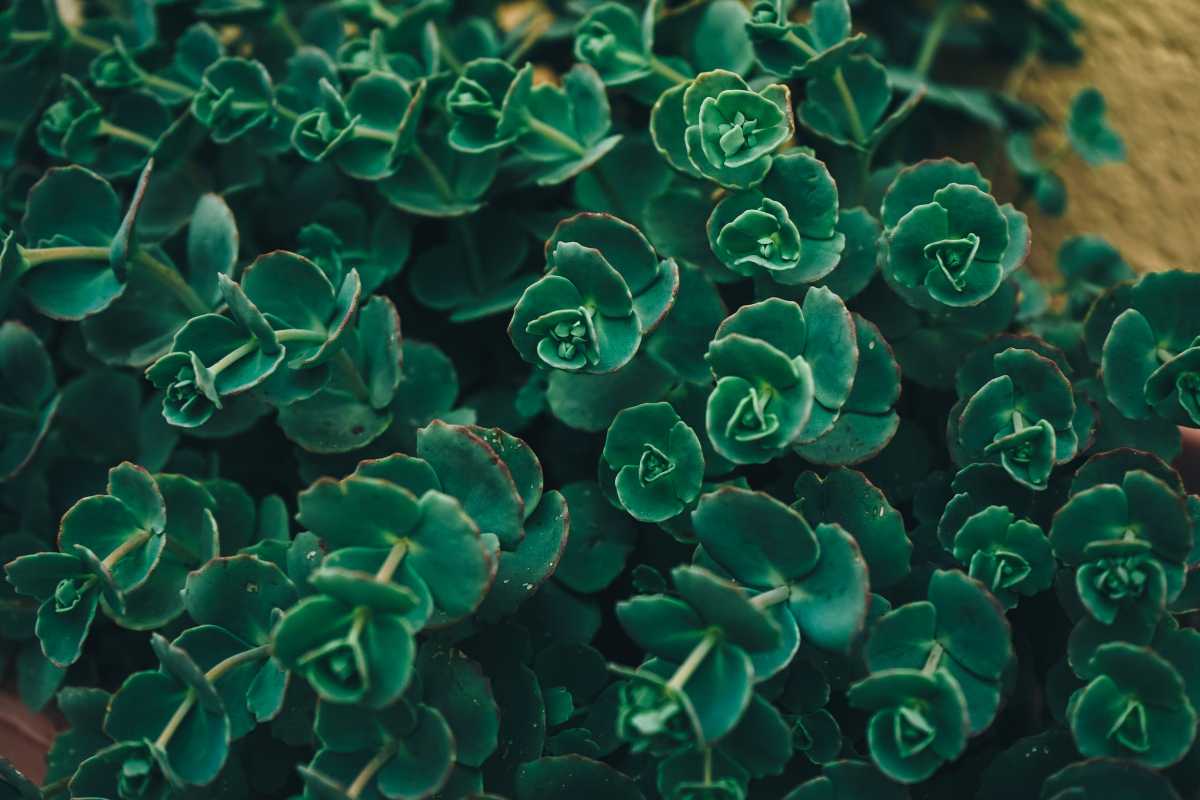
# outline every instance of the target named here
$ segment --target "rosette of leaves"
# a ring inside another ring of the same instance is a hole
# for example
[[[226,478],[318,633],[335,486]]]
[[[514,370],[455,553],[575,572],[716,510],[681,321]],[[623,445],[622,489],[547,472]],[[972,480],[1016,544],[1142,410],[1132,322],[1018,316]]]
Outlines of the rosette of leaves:
[[[35,61],[43,54],[60,46],[65,31],[55,5],[41,0],[15,0],[4,12],[0,12],[0,58],[7,69],[14,70]]]
[[[18,321],[6,321],[0,327],[0,480],[8,480],[25,468],[36,455],[52,424],[61,398],[50,357],[38,336]]]
[[[83,498],[63,514],[57,543],[59,550],[24,555],[6,564],[7,578],[18,592],[39,600],[35,631],[47,659],[64,668],[78,659],[103,595],[108,607],[120,613],[125,609],[125,594],[145,585],[158,565],[166,540],[166,503],[155,479],[142,468],[126,462],[109,471],[107,493]]]
[[[447,781],[454,763],[455,739],[449,723],[435,707],[403,698],[384,709],[374,711],[361,707],[322,702],[318,705],[314,731],[321,744],[312,761],[299,769],[309,795],[326,800],[362,797],[423,798],[437,793]]]
[[[656,17],[661,7],[658,2],[648,2],[640,19],[628,6],[615,2],[605,2],[591,8],[575,28],[574,53],[577,59],[592,66],[607,86],[615,87],[638,83],[651,76],[656,76],[670,84],[681,84],[689,79],[673,65],[657,57],[653,52]]]
[[[89,65],[89,74],[96,86],[107,89],[141,88],[152,93],[168,106],[177,106],[189,101],[200,87],[204,71],[214,62],[225,55],[224,48],[216,31],[208,23],[198,22],[187,28],[178,38],[169,64],[157,71],[150,71],[136,60],[142,51],[128,48],[123,39],[118,38],[111,49],[98,53]]]
[[[186,269],[180,266],[177,272],[166,252],[159,246],[147,244],[138,248],[123,293],[110,306],[86,319],[80,327],[90,354],[110,366],[146,367],[169,349],[173,337],[188,320],[217,306],[222,301],[218,275],[232,276],[238,257],[239,234],[233,214],[223,196],[206,192],[196,200],[188,216],[184,245]],[[149,230],[139,228],[139,239],[152,239],[162,235],[154,229],[151,215]],[[153,204],[153,194],[148,190],[147,194]]]
[[[274,633],[275,655],[285,666],[304,676],[321,697],[336,703],[364,703],[378,708],[389,704],[401,695],[409,682],[415,655],[413,636],[436,613],[443,622],[462,617],[479,606],[495,574],[497,561],[495,535],[483,538],[478,526],[453,497],[437,489],[437,476],[425,461],[407,458],[396,458],[361,463],[355,473],[339,481],[325,477],[301,494],[299,520],[322,540],[329,555],[308,580],[319,591],[289,610]],[[419,495],[408,487],[422,487]]]
[[[918,783],[931,775],[945,762],[955,760],[965,749],[970,728],[966,700],[958,683],[947,671],[937,667],[938,659],[931,659],[933,666],[920,668],[892,668],[875,671],[850,687],[846,696],[851,705],[869,712],[867,739],[872,760],[885,775],[902,783]]]
[[[467,62],[446,95],[445,104],[452,121],[447,140],[453,149],[466,153],[476,154],[500,149],[512,143],[523,124],[522,114],[532,88],[532,73],[526,69],[519,72],[504,60],[492,58],[480,58]]]
[[[964,404],[954,427],[963,459],[972,462],[988,461],[1000,463],[1013,479],[1033,489],[1044,489],[1054,466],[1074,459],[1082,440],[1076,429],[1076,403],[1070,383],[1054,361],[1031,350],[1013,347],[996,354],[991,361],[995,377],[982,385]]]
[[[932,509],[931,521],[936,524],[938,545],[953,552],[955,538],[967,520],[992,506],[1004,506],[1017,518],[1030,519],[1036,511],[1033,501],[1040,497],[1033,489],[1013,480],[999,464],[969,464],[957,472],[951,480],[944,482],[944,497]]]
[[[811,5],[811,17],[804,24],[792,22],[788,17],[791,4],[785,0],[760,0],[753,5],[750,19],[746,24],[758,64],[767,72],[792,79],[809,78],[830,73],[842,66],[849,57],[859,51],[866,42],[865,34],[852,34],[850,5],[847,0],[818,0]]]
[[[191,113],[209,130],[212,140],[219,144],[228,144],[252,132],[266,129],[274,124],[278,113],[274,88],[268,71],[260,61],[231,57],[222,57],[209,65],[203,72],[200,85],[191,102]]]
[[[999,205],[989,193],[990,185],[974,165],[943,159],[923,162],[902,170],[889,186],[882,207],[886,247],[882,270],[890,285],[907,301],[919,308],[941,305],[956,307],[976,306],[995,295],[1005,278],[1021,266],[1029,255],[1030,240],[1027,218],[1010,204]]]
[[[838,194],[836,184],[823,163],[803,152],[789,152],[775,157],[770,172],[757,188],[729,194],[716,205],[706,225],[710,246],[717,258],[733,271],[746,276],[765,275],[782,284],[812,283],[826,277],[838,264],[846,242],[844,234],[836,229],[838,218]]]
[[[1071,696],[1067,711],[1069,725],[1080,753],[1089,758],[1106,757],[1128,759],[1153,768],[1166,768],[1187,755],[1196,734],[1197,716],[1183,679],[1171,663],[1150,649],[1123,642],[1113,642],[1099,647],[1090,662],[1095,678]]]
[[[863,631],[869,603],[867,564],[854,538],[836,523],[821,523],[812,528],[800,513],[766,494],[728,485],[702,496],[691,518],[705,557],[750,591],[786,595],[774,617],[788,638],[801,639],[825,651],[846,652]],[[786,664],[760,664],[757,669],[766,677]]]
[[[306,159],[319,162],[328,158],[350,177],[375,182],[387,177],[396,171],[414,140],[426,92],[426,84],[420,81],[413,90],[400,78],[387,72],[370,72],[355,81],[344,98],[334,85],[324,77],[320,81],[321,106],[298,117],[291,133],[293,146]]]
[[[80,773],[113,771],[119,787],[118,797],[142,796],[131,790],[139,784],[207,785],[217,778],[227,758],[231,742],[230,721],[218,685],[230,678],[232,669],[248,662],[266,658],[266,647],[241,652],[220,661],[206,670],[177,642],[171,643],[158,634],[152,634],[150,642],[160,664],[159,669],[136,672],[128,676],[112,697],[104,721],[104,731],[118,743],[139,744],[150,749],[151,758],[147,759],[144,750],[132,748],[117,759],[103,751],[80,765]]]
[[[805,99],[797,109],[797,116],[801,124],[817,135],[835,144],[865,153],[873,153],[888,136],[915,111],[925,94],[924,86],[917,88],[889,113],[893,101],[894,91],[886,68],[868,55],[846,55],[834,69],[822,71],[807,82]]]
[[[1011,629],[1002,606],[983,584],[958,571],[935,570],[929,580],[927,600],[902,605],[880,616],[870,631],[863,653],[870,674],[891,670],[914,670],[926,673],[944,673],[955,683],[965,701],[969,735],[975,735],[987,728],[995,717],[1001,701],[1002,683],[1014,659]],[[927,765],[930,755],[909,751],[916,762],[906,765],[915,769]],[[877,759],[877,763],[886,773],[889,769]],[[896,755],[889,750],[884,758]]]
[[[137,173],[157,149],[159,139],[172,123],[164,105],[153,95],[142,91],[125,92],[119,95],[107,109],[101,107],[78,81],[68,75],[63,75],[64,97],[46,109],[38,125],[37,132],[39,143],[52,156],[92,168],[101,174],[114,179]]]
[[[1179,425],[1200,428],[1200,347],[1196,346],[1200,328],[1190,315],[1177,312],[1187,308],[1200,291],[1200,279],[1180,270],[1144,276],[1131,287],[1114,290],[1097,303],[1088,324],[1094,329],[1107,320],[1111,320],[1100,351],[1101,374],[1108,399],[1128,419],[1141,420],[1157,415]],[[1094,344],[1100,337],[1089,332],[1089,344],[1095,353]]]
[[[954,557],[968,569],[968,574],[989,588],[1006,609],[1016,606],[1021,596],[1031,596],[1049,588],[1053,582],[1056,566],[1050,543],[1039,526],[1027,520],[1019,519],[1007,507],[992,505],[974,514],[965,520],[954,537],[952,550]]]
[[[262,256],[247,268],[239,285],[222,275],[217,278],[232,317],[209,313],[191,319],[175,334],[170,350],[146,369],[146,377],[155,387],[163,390],[163,416],[174,426],[193,428],[205,424],[223,405],[223,398],[231,398],[260,386],[283,404],[310,397],[321,389],[329,374],[323,363],[336,355],[357,308],[361,287],[357,272],[350,270],[336,289],[318,266],[299,255],[281,250]]]
[[[111,744],[88,757],[80,763],[70,780],[81,797],[119,798],[123,800],[167,800],[185,789],[185,782],[172,771],[164,751],[152,741],[128,741]]]
[[[737,74],[722,69],[702,73],[688,83],[680,84],[664,92],[653,106],[650,126],[655,145],[672,166],[693,176],[706,178],[728,188],[746,189],[761,183],[771,168],[774,153],[793,137],[794,129],[789,89],[783,84],[772,84],[756,92]]]
[[[790,443],[814,441],[832,429],[841,408],[850,394],[859,356],[853,320],[841,299],[826,288],[816,287],[805,295],[804,306],[774,297],[742,308],[723,321],[709,347],[707,359],[717,381],[706,408],[706,429],[716,451],[735,463],[762,463],[771,459]]]
[[[136,224],[150,175],[150,165],[146,167],[123,216],[122,205],[111,185],[97,174],[78,166],[51,169],[28,192],[22,227],[27,246],[20,246],[12,233],[5,237],[0,255],[0,306],[7,303],[9,295],[16,287],[38,312],[60,320],[80,320],[107,309],[126,291],[130,269],[142,270],[156,282],[187,298],[188,306],[198,313],[208,310],[175,270],[136,244]]]
[[[671,571],[677,597],[664,594],[642,595],[617,604],[618,620],[632,639],[652,657],[640,670],[621,670],[628,681],[620,694],[617,722],[619,736],[633,744],[634,749],[663,753],[694,742],[703,745],[719,740],[738,724],[751,701],[756,673],[753,655],[787,662],[795,652],[795,639],[788,641],[770,608],[788,600],[786,590],[760,594],[757,601],[739,586],[697,566],[681,566]]]
[[[563,86],[533,82],[533,65],[526,65],[516,74],[500,103],[498,127],[493,137],[515,136],[512,142],[521,156],[517,169],[523,176],[523,180],[539,186],[555,186],[578,175],[606,156],[622,140],[622,134],[610,134],[612,118],[603,84],[593,68],[585,64],[577,64],[563,75]],[[491,99],[493,111],[496,98]]]
[[[155,566],[144,583],[123,593],[120,604],[114,604],[106,593],[101,593],[100,602],[107,615],[124,628],[143,631],[163,627],[178,617],[185,611],[182,593],[188,574],[219,554],[218,516],[225,522],[231,522],[222,505],[210,490],[200,482],[179,474],[159,473],[153,477],[165,503],[167,519],[163,534],[165,544]]]
[[[614,372],[629,363],[637,353],[643,337],[653,331],[669,313],[679,291],[679,267],[671,258],[660,261],[648,241],[634,226],[608,214],[582,213],[561,221],[546,243],[547,274],[525,290],[513,311],[508,333],[519,354],[529,363],[559,370],[597,374]]]
[[[601,478],[608,481],[621,506],[640,522],[660,522],[680,514],[700,493],[704,470],[704,458],[699,439],[689,425],[681,419],[668,402],[642,404],[623,409],[609,427],[602,453]]]
[[[1192,520],[1181,490],[1137,464],[1128,469],[1118,460],[1112,470],[1089,469],[1089,464],[1104,464],[1105,459],[1097,456],[1080,469],[1067,502],[1056,512],[1050,531],[1050,542],[1058,559],[1075,570],[1074,588],[1088,616],[1112,632],[1123,631],[1129,636],[1144,636],[1158,623],[1167,605],[1179,595],[1185,583],[1185,565],[1193,546]]]

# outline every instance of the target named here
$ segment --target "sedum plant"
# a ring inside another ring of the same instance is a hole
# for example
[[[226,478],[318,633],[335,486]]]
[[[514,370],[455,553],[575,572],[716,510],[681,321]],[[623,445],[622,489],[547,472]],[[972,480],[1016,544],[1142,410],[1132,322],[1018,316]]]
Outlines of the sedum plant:
[[[1200,338],[1194,276],[1180,269],[1142,276],[1097,235],[1064,242],[1056,279],[1030,275],[1030,203],[1055,213],[1067,202],[1057,165],[1072,153],[1094,167],[1126,157],[1119,129],[1096,90],[1082,88],[1063,121],[989,86],[1018,84],[1029,63],[1079,60],[1079,23],[1065,3],[1028,0],[494,3],[435,0],[220,0],[90,3],[13,0],[0,13],[0,686],[60,723],[42,769],[0,757],[0,798],[163,800],[204,796],[313,800],[628,800],[1183,799],[1200,783],[1200,632],[1200,501],[1176,470],[1184,428],[1200,428]],[[993,146],[982,168],[934,149],[950,131]],[[1015,196],[995,168],[1007,158],[1017,175]],[[1049,124],[1063,144],[1040,151]],[[988,63],[982,77],[949,67]]]

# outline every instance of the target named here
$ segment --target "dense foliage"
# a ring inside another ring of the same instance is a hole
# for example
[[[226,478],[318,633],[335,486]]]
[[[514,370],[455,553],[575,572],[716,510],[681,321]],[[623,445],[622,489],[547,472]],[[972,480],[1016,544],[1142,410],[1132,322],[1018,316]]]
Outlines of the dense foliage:
[[[1025,272],[1031,239],[1025,204],[1059,213],[1067,199],[1055,166],[1072,155],[1096,167],[1126,155],[1097,91],[1085,88],[1057,122],[1012,95],[1031,63],[1076,61],[1078,21],[1061,0],[875,0],[514,3],[358,0],[12,0],[0,17],[0,563],[0,665],[31,709],[54,705],[65,719],[39,788],[0,758],[0,797],[159,800],[172,797],[589,800],[1176,798],[1200,785],[1200,634],[1181,623],[1200,607],[1200,505],[1173,468],[1183,426],[1200,428],[1200,276],[1175,271],[1141,277],[1096,236],[1066,242],[1052,287]],[[1012,203],[998,200],[991,180],[1015,176]]]

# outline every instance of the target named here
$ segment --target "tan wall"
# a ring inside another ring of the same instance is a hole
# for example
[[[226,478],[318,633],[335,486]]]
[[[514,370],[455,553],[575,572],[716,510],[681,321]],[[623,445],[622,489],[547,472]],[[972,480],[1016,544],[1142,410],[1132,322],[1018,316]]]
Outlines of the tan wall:
[[[1110,240],[1138,270],[1178,268],[1200,271],[1200,0],[1076,0],[1070,4],[1087,24],[1082,39],[1086,55],[1080,66],[1069,68],[1036,67],[1027,77],[1019,94],[1041,106],[1057,120],[1064,119],[1071,96],[1083,86],[1096,85],[1108,100],[1112,124],[1126,139],[1129,163],[1093,169],[1072,158],[1059,169],[1069,188],[1070,204],[1063,218],[1050,219],[1029,208],[1034,235],[1031,268],[1043,276],[1053,269],[1055,251],[1064,238],[1079,233],[1098,233]]]

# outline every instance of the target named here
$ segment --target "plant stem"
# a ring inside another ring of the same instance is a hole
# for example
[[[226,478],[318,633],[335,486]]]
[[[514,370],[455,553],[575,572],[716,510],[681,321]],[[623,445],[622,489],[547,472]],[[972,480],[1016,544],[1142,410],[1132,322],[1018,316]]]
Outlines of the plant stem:
[[[243,357],[257,350],[259,346],[257,339],[250,339],[224,356],[210,367],[209,370],[214,378],[226,369],[231,366]]]
[[[211,682],[215,682],[232,669],[242,664],[269,656],[272,645],[266,644],[237,653],[221,661],[205,672],[205,678]],[[196,693],[194,689],[189,688],[184,698],[155,741],[154,746],[164,750],[196,703]]]
[[[194,95],[196,90],[189,86],[154,74],[149,72],[144,72],[142,75],[143,82],[151,86],[155,86],[161,89],[183,95],[188,96]]]
[[[32,267],[48,262],[68,260],[100,260],[107,261],[110,253],[110,247],[80,246],[62,246],[64,247],[40,248],[21,248],[20,252],[23,259]]]
[[[770,608],[776,605],[787,601],[790,595],[790,588],[787,584],[773,588],[750,599],[751,604],[760,609]]]
[[[927,674],[932,674],[939,666],[943,653],[943,647],[940,643],[935,642],[921,671]]]
[[[443,201],[450,202],[454,201],[455,195],[448,181],[435,162],[428,156],[420,145],[414,140],[411,145],[411,153],[422,166],[430,178]]]
[[[353,800],[361,795],[364,790],[374,777],[387,763],[395,754],[397,746],[395,742],[391,741],[374,756],[361,770],[347,789],[346,796]]]
[[[49,41],[51,37],[51,32],[47,30],[41,31],[13,31],[9,33],[9,40],[15,43],[33,43]]]
[[[798,47],[811,59],[818,55],[818,51],[789,30],[785,37],[786,41]]]
[[[928,75],[949,25],[960,8],[961,0],[942,0],[926,32],[914,66],[914,72],[922,78]]]
[[[651,55],[649,63],[652,71],[660,75],[676,85],[686,83],[691,79],[673,68],[668,64],[655,56]]]
[[[353,129],[353,135],[357,138],[369,139],[384,142],[390,144],[394,144],[396,140],[396,134],[360,125],[356,125]]]
[[[50,798],[56,796],[64,791],[68,788],[70,780],[72,776],[67,776],[45,785],[41,787],[41,794],[42,798]]]
[[[669,680],[667,685],[669,689],[680,691],[720,639],[720,632],[714,629],[709,631],[694,648],[685,660],[678,668]]]
[[[618,59],[632,65],[638,65],[645,63],[649,66],[650,70],[677,85],[688,82],[689,78],[676,70],[666,63],[652,54],[648,54],[648,59],[644,63],[642,58],[634,54],[627,54],[623,52],[617,55]]]
[[[150,151],[154,149],[156,141],[132,130],[101,120],[98,130],[109,137],[131,143]]]
[[[102,560],[101,564],[105,569],[110,570],[122,558],[149,540],[151,534],[145,530],[139,530],[127,538]]]
[[[537,119],[527,112],[524,118],[531,130],[561,148],[579,156],[586,156],[587,150],[577,142],[551,126]]]
[[[271,653],[271,644],[265,644],[232,655],[217,663],[205,673],[205,677],[211,682],[219,680],[224,674],[241,665],[268,657]]]
[[[194,689],[189,688],[184,698],[154,743],[156,748],[164,750],[196,702],[196,694]]]
[[[275,332],[278,342],[298,341],[307,342],[324,342],[328,337],[326,333],[304,329],[283,329]]]
[[[857,143],[865,144],[867,137],[859,111],[854,101],[853,95],[845,79],[842,69],[838,67],[833,73],[832,78],[845,109],[852,136]]]
[[[403,540],[393,544],[385,560],[379,568],[375,576],[376,581],[382,583],[390,582],[396,570],[399,566],[407,552],[407,541]]]
[[[98,53],[105,52],[111,49],[112,45],[104,40],[84,33],[74,28],[68,26],[65,29],[71,41],[79,45],[92,50]]]

